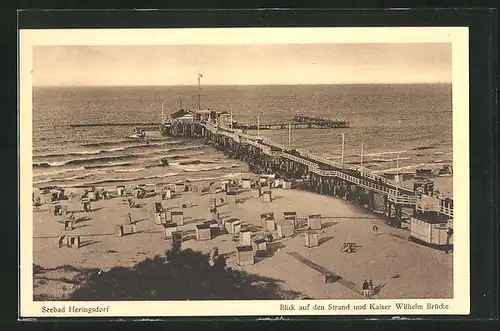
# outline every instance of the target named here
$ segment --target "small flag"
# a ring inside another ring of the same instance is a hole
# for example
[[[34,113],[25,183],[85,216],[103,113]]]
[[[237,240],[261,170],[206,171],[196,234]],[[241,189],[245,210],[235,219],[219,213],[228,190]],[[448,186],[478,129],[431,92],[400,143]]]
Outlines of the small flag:
[[[203,78],[203,74],[201,73],[197,74],[199,75],[199,78]]]

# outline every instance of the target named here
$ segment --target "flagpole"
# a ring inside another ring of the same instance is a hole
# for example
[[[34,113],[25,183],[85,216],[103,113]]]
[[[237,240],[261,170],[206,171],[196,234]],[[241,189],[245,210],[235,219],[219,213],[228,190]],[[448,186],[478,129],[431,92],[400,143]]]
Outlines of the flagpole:
[[[233,118],[232,105],[231,101],[229,101],[230,107],[230,129],[233,129]]]
[[[396,173],[398,177],[397,176],[398,180],[399,183],[399,153],[397,153],[397,157],[396,162],[397,162],[396,166],[397,170],[396,168]]]
[[[397,177],[398,182],[397,183],[399,187],[401,180],[400,182],[399,169],[399,152],[397,153],[396,164],[396,169],[397,167],[396,171]]]
[[[291,146],[291,124],[289,121],[289,128],[288,132],[289,130],[288,139],[288,147],[290,150]]]
[[[286,146],[285,147],[286,139],[285,141],[286,137],[285,139],[286,135],[286,131],[284,129],[283,139],[282,143],[283,149],[284,151],[284,149]]]
[[[361,159],[360,164],[362,168],[363,165],[363,160],[364,144],[362,140],[361,147]]]
[[[344,162],[344,148],[345,136],[343,132],[342,135],[342,141],[341,156],[341,164],[345,163]]]
[[[164,104],[162,101],[162,116],[161,114],[162,125],[164,125]]]
[[[257,119],[257,134],[260,138],[260,117],[258,114]]]
[[[201,110],[201,89],[200,85],[201,79],[203,76],[203,74],[202,73],[198,73],[198,110]]]

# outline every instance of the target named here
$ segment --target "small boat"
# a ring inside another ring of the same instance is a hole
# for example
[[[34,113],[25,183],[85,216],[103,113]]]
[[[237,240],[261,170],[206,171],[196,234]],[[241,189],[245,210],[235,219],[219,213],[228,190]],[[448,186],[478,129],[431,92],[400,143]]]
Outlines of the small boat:
[[[452,165],[444,165],[439,171],[438,176],[443,177],[448,177],[453,175]]]
[[[144,130],[137,128],[134,129],[134,134],[128,137],[135,139],[142,140],[146,139],[145,138],[146,134]]]

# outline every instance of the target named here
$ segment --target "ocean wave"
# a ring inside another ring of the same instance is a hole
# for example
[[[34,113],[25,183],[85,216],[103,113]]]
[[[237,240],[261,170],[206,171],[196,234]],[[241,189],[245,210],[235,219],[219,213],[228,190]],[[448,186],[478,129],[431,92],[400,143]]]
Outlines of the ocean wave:
[[[177,163],[180,165],[188,165],[205,164],[212,164],[216,162],[212,160],[205,160],[193,159],[195,160],[191,160],[181,161]]]
[[[66,161],[61,161],[57,162],[39,162],[33,163],[33,167],[39,168],[43,168],[56,167],[62,166],[66,164]]]
[[[415,151],[422,150],[433,149],[436,147],[432,146],[421,146],[411,149]]]
[[[33,175],[34,179],[35,177],[50,176],[57,175],[69,172],[72,172],[85,170],[85,168],[83,167],[77,167],[79,168],[75,168],[63,169],[58,171],[46,172]]]
[[[128,182],[141,180],[156,179],[170,177],[178,175],[180,173],[168,173],[160,175],[143,176],[123,178],[105,178],[93,181],[88,182],[76,183],[69,185],[63,186],[66,187],[86,187],[101,184],[111,183]]]
[[[376,158],[372,159],[373,161],[378,162],[396,162],[397,160],[401,161],[404,160],[408,160],[412,158],[410,157],[402,157],[398,158],[392,158],[388,159]]]
[[[146,169],[146,167],[140,167],[138,168],[122,169],[118,169],[112,170],[115,172],[136,172],[141,171]]]
[[[115,145],[119,144],[136,142],[138,140],[134,139],[123,139],[121,140],[114,141],[110,141],[102,142],[103,141],[88,143],[84,143],[80,145],[83,147],[101,147]]]
[[[130,149],[141,148],[150,148],[159,147],[167,145],[175,144],[176,142],[167,141],[169,142],[163,142],[144,144],[146,143],[127,146],[116,147],[107,149],[103,149],[83,151],[61,152],[54,153],[38,154],[34,155],[34,157],[41,158],[46,158],[68,156],[95,155],[110,153],[121,151],[125,151]],[[183,148],[178,147],[180,151]],[[190,145],[185,147],[190,148]],[[172,150],[176,150],[175,148]]]
[[[111,163],[103,164],[91,165],[87,165],[83,167],[86,169],[91,169],[102,168],[106,168],[122,166],[129,166],[135,164],[132,162],[113,162]]]
[[[244,174],[239,172],[237,173],[232,173],[221,176],[213,177],[205,177],[193,179],[190,179],[191,182],[195,182],[210,181],[224,179],[230,179],[240,177]]]
[[[128,154],[114,155],[107,155],[95,157],[79,158],[61,161],[39,161],[33,163],[33,167],[39,167],[43,168],[56,167],[75,164],[98,163],[104,161],[117,161],[119,160],[124,161],[130,159],[135,159],[143,157],[150,156],[154,155],[170,157],[169,155],[164,153],[175,152],[193,150],[198,150],[205,146],[199,145],[192,145],[190,146],[177,147],[161,150],[157,150],[141,153]],[[187,154],[179,154],[182,156]],[[67,155],[72,155],[70,154],[64,154]]]
[[[400,171],[400,172],[405,170],[408,171],[416,172],[416,169],[435,168],[433,169],[438,168],[443,165],[448,164],[448,162],[444,162],[443,160],[436,160],[441,162],[432,161],[425,163],[416,164],[412,165],[404,166],[397,168],[397,167],[373,171],[376,173],[393,172]]]
[[[407,150],[402,150],[400,151],[390,151],[382,152],[372,153],[368,153],[363,155],[364,157],[368,157],[384,155],[391,154],[399,154],[407,152]]]
[[[95,155],[99,154],[103,151],[101,150],[94,150],[90,151],[84,151],[66,152],[62,152],[46,154],[41,154],[33,155],[33,157],[44,158],[55,157],[68,156],[72,156],[91,155]]]
[[[70,177],[66,177],[56,178],[50,177],[33,181],[33,184],[40,184],[50,182],[64,182],[82,179],[84,179],[104,172],[102,171],[92,171],[94,172],[89,172],[82,174],[75,175]]]
[[[122,140],[115,141],[99,142],[82,144],[79,146],[86,147],[102,147],[118,145],[126,143],[137,143],[137,139],[124,139]],[[124,147],[131,148],[132,148],[144,146],[158,146],[174,144],[183,144],[187,143],[186,141],[178,140],[174,140],[154,139],[154,141],[158,141],[159,142],[148,143],[150,144],[144,143],[127,146]]]
[[[450,163],[453,161],[449,159],[444,160],[442,159],[438,159],[440,160],[435,160],[429,161],[429,163],[434,164],[445,164]]]
[[[411,171],[415,172],[417,168],[427,165],[424,163],[420,163],[422,164],[418,164],[398,167],[384,169],[382,170],[375,170],[372,172],[377,173],[388,173],[395,172],[400,171],[398,172],[404,171],[408,171],[413,170]]]
[[[217,170],[225,169],[229,169],[237,167],[239,167],[239,165],[234,164],[226,166],[224,165],[223,165],[211,167],[195,168],[184,168],[183,171],[186,172],[201,172]]]
[[[101,150],[101,153],[107,152],[111,152],[122,151],[126,150],[126,147],[119,147],[115,148],[111,148],[106,150],[105,148],[105,150]]]
[[[47,179],[42,179],[33,181],[33,185],[40,184],[42,184],[52,182],[56,180],[51,178],[45,178]]]
[[[77,164],[94,163],[102,161],[124,160],[132,158],[135,158],[135,155],[120,155],[116,156],[106,156],[86,158],[82,158],[72,159],[64,161],[42,162],[37,162],[33,163],[33,167],[40,167],[44,168],[53,167],[58,167],[68,165]]]

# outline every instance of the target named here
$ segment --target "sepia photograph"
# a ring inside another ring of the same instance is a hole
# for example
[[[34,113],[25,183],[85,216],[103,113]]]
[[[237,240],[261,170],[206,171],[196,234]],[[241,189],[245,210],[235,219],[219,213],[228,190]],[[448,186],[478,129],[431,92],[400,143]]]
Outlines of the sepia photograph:
[[[412,41],[413,29],[358,29],[352,34],[332,27],[319,35],[311,29],[240,29],[199,29],[196,33],[162,28],[148,40],[144,31],[109,34],[87,31],[56,33],[52,39],[33,38],[24,55],[21,41],[21,77],[28,77],[21,92],[21,130],[25,148],[21,148],[22,198],[27,200],[21,214],[22,264],[27,266],[21,284],[29,289],[26,300],[39,305],[30,311],[37,316],[111,313],[110,302],[190,303],[211,301],[213,315],[218,304],[254,303],[252,309],[233,307],[240,314],[305,314],[465,313],[468,308],[468,273],[468,258],[468,180],[467,137],[468,117],[466,81],[467,63],[458,63],[452,32],[419,28],[421,38]],[[131,315],[145,313],[134,306],[128,307]],[[454,198],[461,203],[454,214]],[[458,297],[457,309],[450,308]]]

